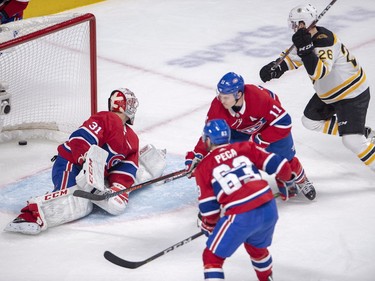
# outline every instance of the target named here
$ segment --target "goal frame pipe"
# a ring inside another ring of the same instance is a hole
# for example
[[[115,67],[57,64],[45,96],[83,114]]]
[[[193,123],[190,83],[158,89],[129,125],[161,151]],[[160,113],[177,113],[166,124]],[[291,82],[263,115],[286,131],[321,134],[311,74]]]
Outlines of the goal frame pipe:
[[[0,43],[0,51],[12,47],[34,40],[34,39],[43,37],[53,33],[58,30],[62,30],[83,23],[81,22],[89,21],[90,35],[90,69],[91,73],[90,77],[91,87],[91,114],[97,113],[97,60],[96,37],[96,19],[94,15],[90,13],[86,13],[78,16],[72,19],[61,22],[52,26],[48,27],[42,29],[10,40],[2,43]]]

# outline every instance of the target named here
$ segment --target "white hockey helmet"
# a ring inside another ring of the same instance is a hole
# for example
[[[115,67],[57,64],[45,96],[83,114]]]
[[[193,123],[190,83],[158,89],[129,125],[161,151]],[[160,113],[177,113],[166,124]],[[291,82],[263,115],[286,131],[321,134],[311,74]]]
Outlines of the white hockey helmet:
[[[305,25],[307,29],[316,19],[317,21],[318,13],[315,7],[314,8],[311,4],[307,4],[305,5],[299,5],[295,7],[290,11],[288,19],[288,23],[290,28],[295,32],[298,30],[299,24],[302,21]]]
[[[134,122],[136,112],[139,104],[138,100],[133,92],[126,88],[120,88],[113,91],[112,92],[108,100],[108,110],[114,112],[120,112],[125,114],[125,115],[130,119],[126,122],[132,125]]]

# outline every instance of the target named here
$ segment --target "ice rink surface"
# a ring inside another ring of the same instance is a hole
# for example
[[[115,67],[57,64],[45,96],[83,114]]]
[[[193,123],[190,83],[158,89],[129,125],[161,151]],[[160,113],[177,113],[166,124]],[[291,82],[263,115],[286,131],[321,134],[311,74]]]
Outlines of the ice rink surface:
[[[168,153],[167,172],[182,169],[185,152],[193,148],[201,132],[210,102],[215,96],[215,85],[226,72],[233,71],[242,75],[247,83],[262,85],[277,93],[293,120],[293,132],[298,156],[318,192],[316,201],[310,202],[301,197],[286,202],[278,201],[280,219],[277,226],[271,251],[274,262],[274,278],[279,281],[375,281],[375,175],[341,144],[341,139],[308,131],[303,128],[300,120],[305,106],[313,93],[313,89],[304,69],[288,73],[278,80],[263,84],[258,75],[260,68],[275,58],[292,43],[286,20],[290,9],[303,1],[280,1],[272,0],[260,2],[245,0],[217,1],[202,1],[108,0],[104,2],[73,10],[80,13],[93,12],[97,20],[99,110],[105,110],[108,95],[114,88],[127,87],[136,93],[140,103],[134,128],[139,133],[141,145],[152,143],[158,148],[166,148]],[[194,180],[182,179],[163,185],[156,185],[131,193],[127,213],[118,217],[112,217],[98,209],[85,219],[50,229],[36,237],[0,232],[0,280],[58,281],[83,280],[97,281],[112,280],[142,281],[146,280],[175,281],[203,280],[201,254],[205,245],[205,238],[201,237],[138,269],[125,269],[114,265],[103,259],[103,251],[109,250],[128,260],[142,260],[199,231],[196,227],[197,204]],[[50,178],[51,157],[55,154],[57,143],[39,140],[29,140],[28,146],[18,146],[17,140],[0,144],[0,225],[1,229],[18,214],[28,198],[52,190]],[[319,24],[335,31],[364,68],[373,93],[375,81],[375,30],[375,2],[371,0],[356,1],[340,0],[326,14]],[[224,265],[226,280],[256,280],[255,274],[242,247]],[[367,116],[368,125],[375,127],[375,100],[373,97]],[[321,12],[329,2],[313,0],[312,4]]]

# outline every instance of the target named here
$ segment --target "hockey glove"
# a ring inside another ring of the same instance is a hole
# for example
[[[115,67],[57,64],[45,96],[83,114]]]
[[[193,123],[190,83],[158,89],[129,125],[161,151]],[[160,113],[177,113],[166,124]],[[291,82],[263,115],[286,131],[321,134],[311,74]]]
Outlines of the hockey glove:
[[[112,194],[113,193],[117,192],[121,190],[125,190],[127,188],[122,185],[117,183],[113,183],[110,189],[111,189]],[[129,194],[127,192],[124,192],[113,198],[119,197],[117,198],[121,200],[127,205],[129,198]]]
[[[194,151],[190,151],[186,153],[185,160],[185,169],[187,173],[187,177],[189,178],[194,177],[194,171],[198,163],[203,159],[203,155],[199,153],[195,153]]]
[[[202,216],[200,212],[198,215],[197,224],[200,229],[201,227],[201,230],[205,235],[207,237],[212,233],[214,228],[215,228],[215,225],[208,223],[205,220]]]
[[[285,71],[285,70],[282,69],[281,64],[275,67],[276,61],[274,61],[262,67],[259,73],[261,80],[264,82],[270,81],[272,79],[276,79],[282,76]],[[274,70],[273,68],[274,66]]]
[[[296,196],[298,193],[298,189],[294,180],[295,179],[292,179],[288,181],[283,181],[277,178],[276,179],[277,185],[279,189],[281,199],[284,201],[286,201],[291,198]]]
[[[105,200],[97,201],[92,201],[92,203],[98,206],[109,213],[113,215],[119,215],[123,214],[126,208],[129,199],[129,195],[126,191],[122,193],[117,195],[118,196],[111,197]],[[105,191],[100,191],[96,189],[95,188],[92,192],[95,194],[99,194],[114,193],[127,188],[122,185],[117,183],[113,183],[111,187],[106,189]]]
[[[264,148],[268,147],[270,144],[270,143],[263,140],[261,136],[261,134],[257,133],[259,134],[255,134],[251,135],[251,140],[258,146]]]
[[[309,55],[313,51],[314,47],[311,36],[307,29],[305,28],[301,28],[292,36],[292,40],[297,49],[297,54],[299,57],[303,57]]]

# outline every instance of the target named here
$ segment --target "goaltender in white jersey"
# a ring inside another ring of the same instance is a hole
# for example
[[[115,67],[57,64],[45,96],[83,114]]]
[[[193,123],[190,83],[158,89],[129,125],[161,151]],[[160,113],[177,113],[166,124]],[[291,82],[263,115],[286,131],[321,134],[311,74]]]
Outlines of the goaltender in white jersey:
[[[335,34],[326,28],[314,25],[317,15],[316,9],[309,4],[307,5],[300,5],[292,9],[289,15],[289,25],[295,31],[292,40],[296,48],[291,51],[279,65],[277,60],[264,66],[259,72],[263,83],[279,77],[286,71],[297,69],[303,65],[312,81],[315,93],[305,108],[302,123],[308,129],[334,135],[342,136],[343,145],[350,150],[366,165],[375,172],[375,142],[374,131],[365,126],[370,97],[370,92],[365,73],[356,59]]]

